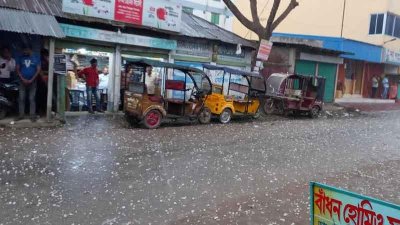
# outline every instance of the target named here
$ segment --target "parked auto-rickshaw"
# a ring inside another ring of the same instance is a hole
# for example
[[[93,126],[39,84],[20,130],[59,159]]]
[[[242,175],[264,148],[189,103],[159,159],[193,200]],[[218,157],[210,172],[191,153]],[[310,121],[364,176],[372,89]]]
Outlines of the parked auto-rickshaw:
[[[234,69],[226,67],[214,66],[215,65],[204,64],[203,67],[207,75],[212,80],[213,88],[212,94],[209,95],[206,100],[205,105],[211,110],[212,114],[218,116],[220,123],[227,123],[231,121],[232,116],[251,116],[257,119],[260,115],[260,97],[265,95],[265,80],[258,74]]]
[[[124,94],[124,112],[127,118],[130,123],[136,123],[143,122],[145,128],[154,129],[159,127],[163,118],[177,119],[182,118],[197,119],[201,124],[209,123],[211,119],[211,111],[204,104],[208,94],[211,93],[211,83],[209,79],[202,70],[178,65],[145,59],[140,59],[127,62],[134,72],[130,78],[128,90]],[[153,72],[157,69],[159,71]]]
[[[287,74],[277,73],[271,75],[266,82],[266,98],[264,108],[265,114],[271,114],[275,112],[287,115],[288,113],[298,114],[307,113],[312,118],[316,118],[322,109],[325,87],[325,78],[316,76],[291,75]]]

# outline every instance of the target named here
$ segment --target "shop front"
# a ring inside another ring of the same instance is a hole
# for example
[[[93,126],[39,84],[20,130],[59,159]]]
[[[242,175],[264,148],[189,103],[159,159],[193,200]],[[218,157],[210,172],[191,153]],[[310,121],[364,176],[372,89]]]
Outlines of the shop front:
[[[271,75],[274,73],[293,73],[294,71],[294,65],[295,63],[291,60],[293,59],[294,60],[296,49],[294,48],[279,46],[278,47],[276,43],[274,43],[275,45],[273,46],[267,62],[264,62],[264,67],[261,71],[261,73],[266,79]]]
[[[0,113],[1,117],[16,117],[20,114],[19,119],[24,119],[20,116],[24,114],[29,114],[32,121],[36,121],[39,116],[47,116],[48,121],[51,119],[52,105],[53,73],[53,61],[51,57],[54,50],[54,39],[65,37],[55,18],[51,16],[4,8],[0,8],[0,44],[1,50],[0,57],[1,61],[0,70],[0,100]],[[27,68],[32,65],[30,59],[33,58],[37,60],[37,65],[40,65],[40,73],[32,78],[32,82],[23,86],[25,93],[23,108],[25,109],[23,113],[19,112],[20,109],[19,100],[21,90],[20,79],[16,72],[16,65],[19,64],[24,48],[30,48],[32,53],[30,58],[25,60],[24,64]]]
[[[342,64],[343,60],[340,58],[332,56],[320,55],[301,52],[298,59],[296,60],[295,71],[296,74],[305,75],[316,76],[320,76],[326,79],[325,83],[325,87],[324,102],[333,102],[335,98],[335,87],[336,83],[337,69],[338,65]]]
[[[383,57],[382,61],[385,63],[384,68],[384,74],[388,77],[390,88],[389,86],[388,98],[391,99],[395,99],[399,100],[400,98],[400,52],[391,50],[387,48],[383,49]]]
[[[76,111],[84,111],[89,109],[86,99],[86,85],[84,80],[80,78],[77,74],[81,70],[89,65],[92,58],[98,59],[98,69],[100,76],[100,82],[98,90],[102,107],[110,111],[118,111],[121,107],[123,92],[127,88],[127,84],[132,77],[134,71],[124,65],[131,60],[141,58],[148,58],[163,61],[168,61],[170,56],[170,51],[176,49],[176,41],[164,39],[98,29],[67,24],[60,24],[67,37],[66,41],[56,43],[56,49],[67,55],[69,63],[66,90],[66,109]]]
[[[250,49],[230,44],[224,44],[214,45],[213,60],[217,65],[230,67],[236,69],[248,71],[252,70],[251,69],[252,52]]]

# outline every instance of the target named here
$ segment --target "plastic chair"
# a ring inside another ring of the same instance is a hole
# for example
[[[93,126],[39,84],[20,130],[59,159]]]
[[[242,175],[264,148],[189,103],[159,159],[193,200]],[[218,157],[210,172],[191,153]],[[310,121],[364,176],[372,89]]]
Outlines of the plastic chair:
[[[84,91],[78,90],[71,90],[69,91],[70,103],[70,110],[73,111],[82,111],[83,108],[86,107],[86,100],[84,95]]]

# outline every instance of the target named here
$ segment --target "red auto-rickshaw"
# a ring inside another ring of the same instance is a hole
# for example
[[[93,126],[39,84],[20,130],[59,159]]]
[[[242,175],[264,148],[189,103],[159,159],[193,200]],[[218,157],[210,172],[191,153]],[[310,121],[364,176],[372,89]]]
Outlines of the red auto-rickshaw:
[[[306,76],[294,74],[293,75],[278,73],[274,73],[266,80],[266,100],[264,106],[264,110],[267,115],[276,112],[286,115],[290,113],[297,114],[307,113],[312,118],[316,118],[322,109],[325,87],[325,78],[317,76]]]

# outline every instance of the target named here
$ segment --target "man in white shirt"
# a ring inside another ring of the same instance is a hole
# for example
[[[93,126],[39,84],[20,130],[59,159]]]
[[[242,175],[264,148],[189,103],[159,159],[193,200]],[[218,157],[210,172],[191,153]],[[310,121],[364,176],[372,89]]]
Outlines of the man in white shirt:
[[[150,66],[149,65],[146,69],[146,73],[145,82],[147,90],[147,94],[150,95],[154,95],[155,93],[156,86],[158,82],[158,78],[156,74],[153,74],[153,68]]]
[[[107,67],[104,67],[102,72],[99,76],[99,84],[98,89],[100,89],[107,90],[108,88],[109,76],[109,72]]]
[[[16,61],[12,58],[10,49],[7,47],[2,47],[1,51],[0,62],[0,82],[6,82],[10,81],[11,75],[11,74],[15,72],[16,65]]]

